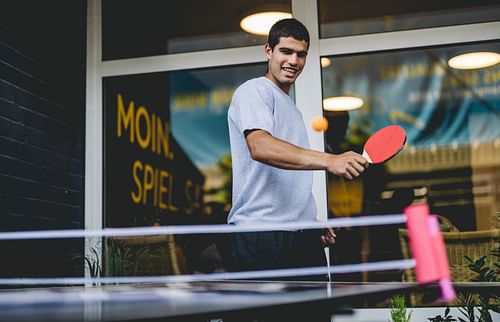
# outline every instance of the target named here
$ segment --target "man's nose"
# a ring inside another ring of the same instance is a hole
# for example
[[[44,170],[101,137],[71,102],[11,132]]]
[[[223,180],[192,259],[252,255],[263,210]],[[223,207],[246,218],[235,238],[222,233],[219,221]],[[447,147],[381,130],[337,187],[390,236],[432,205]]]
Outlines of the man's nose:
[[[296,53],[294,53],[290,55],[288,60],[289,64],[294,65],[296,65],[298,61],[298,57]]]

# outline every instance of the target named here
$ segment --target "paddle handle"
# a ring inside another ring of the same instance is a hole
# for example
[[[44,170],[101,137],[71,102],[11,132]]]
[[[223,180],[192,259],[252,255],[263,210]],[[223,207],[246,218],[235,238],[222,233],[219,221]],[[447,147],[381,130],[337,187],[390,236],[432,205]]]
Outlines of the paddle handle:
[[[367,150],[363,150],[362,157],[366,159],[371,165],[373,162],[370,157],[366,151]]]
[[[327,269],[328,281],[331,282],[330,262],[330,249],[327,245],[325,248],[324,246],[324,251],[326,259],[327,267]]]

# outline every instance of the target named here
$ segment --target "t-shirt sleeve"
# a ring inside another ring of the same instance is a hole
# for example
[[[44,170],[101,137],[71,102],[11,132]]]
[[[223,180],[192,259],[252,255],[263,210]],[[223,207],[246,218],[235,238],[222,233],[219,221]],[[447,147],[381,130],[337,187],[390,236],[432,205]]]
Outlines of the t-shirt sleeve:
[[[229,112],[234,121],[241,133],[244,133],[249,130],[261,129],[266,131],[273,135],[273,128],[274,120],[273,113],[274,99],[270,90],[258,85],[256,86],[245,86],[238,89],[233,98]]]

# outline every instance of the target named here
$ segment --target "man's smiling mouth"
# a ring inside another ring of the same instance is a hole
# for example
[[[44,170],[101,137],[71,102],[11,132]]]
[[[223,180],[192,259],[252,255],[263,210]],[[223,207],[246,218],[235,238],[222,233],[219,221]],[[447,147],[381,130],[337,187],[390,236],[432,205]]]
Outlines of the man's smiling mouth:
[[[282,69],[287,72],[292,73],[297,73],[298,71],[298,69],[287,67],[283,67]]]

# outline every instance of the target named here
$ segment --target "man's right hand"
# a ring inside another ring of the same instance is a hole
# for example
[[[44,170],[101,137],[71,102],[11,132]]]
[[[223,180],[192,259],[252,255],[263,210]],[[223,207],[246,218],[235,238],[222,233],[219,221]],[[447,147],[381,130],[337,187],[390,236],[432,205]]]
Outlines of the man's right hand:
[[[341,154],[331,155],[329,163],[327,170],[331,173],[335,175],[341,176],[347,179],[351,180],[359,176],[369,165],[368,161],[358,153],[351,151],[349,151]]]
[[[350,180],[360,175],[368,166],[368,161],[359,154],[351,151],[340,154],[333,154],[306,149],[294,145],[280,139],[274,137],[269,133],[263,130],[258,129],[245,132],[249,152],[253,160],[261,162],[278,168],[290,170],[326,170],[334,174]]]

